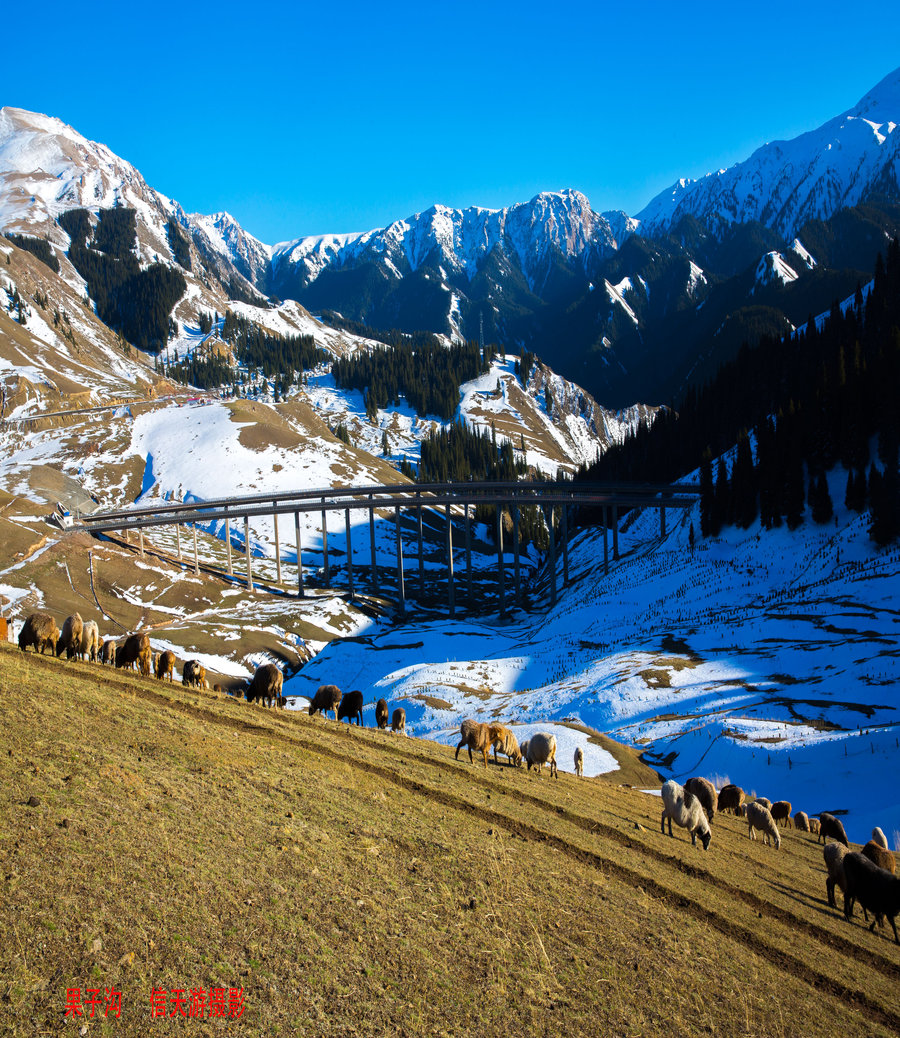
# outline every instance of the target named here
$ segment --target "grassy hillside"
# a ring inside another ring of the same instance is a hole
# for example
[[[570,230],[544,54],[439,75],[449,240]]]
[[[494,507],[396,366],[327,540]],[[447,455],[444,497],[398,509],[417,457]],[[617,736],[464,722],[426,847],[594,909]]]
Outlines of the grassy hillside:
[[[436,744],[260,708],[91,666],[22,654],[0,646],[0,989],[2,1034],[83,1034],[219,1034],[223,1023],[240,1035],[355,1034],[569,1033],[587,1035],[797,1035],[828,1025],[847,1035],[889,1035],[899,1030],[900,947],[826,907],[821,849],[809,835],[787,832],[780,852],[747,840],[743,822],[717,817],[710,852],[659,834],[659,801],[611,781],[543,778],[507,767],[480,767]],[[153,1019],[151,991],[244,988],[241,1021]],[[69,988],[121,991],[121,1017],[64,1020]]]

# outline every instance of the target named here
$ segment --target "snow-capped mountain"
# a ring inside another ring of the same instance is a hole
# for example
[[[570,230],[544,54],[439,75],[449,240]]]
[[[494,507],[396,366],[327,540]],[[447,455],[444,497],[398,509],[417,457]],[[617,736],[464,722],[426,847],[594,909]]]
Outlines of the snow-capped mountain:
[[[573,189],[559,192],[542,192],[530,201],[497,210],[474,207],[461,210],[439,205],[382,229],[359,234],[308,237],[277,245],[273,251],[273,275],[276,282],[292,268],[294,280],[306,288],[328,267],[342,268],[367,262],[381,263],[396,279],[427,264],[438,264],[452,274],[462,274],[469,281],[481,270],[487,257],[497,248],[520,268],[531,291],[540,293],[542,280],[547,276],[550,253],[554,250],[568,261],[606,255],[618,247],[614,222],[619,234],[628,233],[629,221],[625,213],[596,214],[583,194]]]
[[[269,249],[246,232],[226,213],[207,217],[189,216],[179,204],[152,188],[133,165],[113,153],[107,146],[89,140],[58,119],[8,106],[0,110],[0,230],[45,238],[62,253],[69,247],[68,236],[57,223],[58,216],[73,209],[85,209],[91,212],[118,207],[134,208],[137,218],[139,255],[142,262],[176,263],[167,226],[172,221],[188,233],[196,251],[197,266],[232,290],[231,279],[237,275],[255,286],[265,282],[269,259]],[[199,296],[210,278],[204,276],[192,295]]]
[[[788,242],[808,220],[826,220],[843,208],[856,205],[876,191],[897,197],[900,180],[900,133],[896,132],[900,116],[900,68],[887,76],[852,108],[818,128],[791,140],[766,143],[745,161],[697,180],[683,179],[658,195],[638,215],[641,234],[654,236],[669,232],[686,214],[694,217],[717,233],[736,223],[758,222],[778,232]]]

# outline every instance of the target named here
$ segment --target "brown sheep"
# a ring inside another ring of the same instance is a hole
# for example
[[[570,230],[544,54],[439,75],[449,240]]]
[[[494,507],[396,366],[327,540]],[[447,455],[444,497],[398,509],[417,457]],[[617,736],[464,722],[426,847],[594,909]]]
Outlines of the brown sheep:
[[[458,760],[459,751],[465,745],[468,749],[470,763],[473,763],[472,749],[482,752],[485,769],[487,768],[488,754],[491,745],[490,732],[490,725],[470,719],[465,719],[460,726],[461,739],[456,750],[455,759]]]
[[[806,813],[802,811],[797,811],[794,816],[794,824],[798,831],[810,832],[810,821]]]
[[[844,918],[849,921],[852,917],[854,901],[858,901],[865,911],[871,911],[874,917],[869,929],[871,933],[886,915],[892,926],[896,944],[900,945],[900,937],[896,924],[896,917],[900,912],[900,878],[881,868],[860,852],[851,851],[844,856],[844,873],[846,884],[844,898]]]
[[[744,791],[738,786],[734,784],[726,784],[718,794],[717,807],[720,812],[729,811],[737,815],[744,799]]]
[[[896,862],[893,853],[889,850],[884,848],[874,840],[869,840],[862,849],[861,853],[879,867],[892,873],[896,873]]]
[[[155,675],[157,679],[173,682],[173,673],[176,660],[175,653],[171,650],[163,650],[158,656],[155,662]]]
[[[755,840],[755,830],[759,830],[763,835],[767,845],[771,845],[773,841],[776,850],[780,848],[781,842],[780,834],[769,809],[757,800],[746,805],[746,817],[749,829],[749,836],[750,840]]]
[[[60,635],[55,619],[50,614],[43,612],[37,612],[30,615],[25,621],[18,637],[19,648],[24,652],[29,646],[33,646],[35,652],[44,653],[45,648],[50,647],[51,654],[55,654]]]
[[[389,722],[389,712],[387,703],[385,699],[381,698],[376,702],[375,713],[377,727],[382,730],[387,729]]]
[[[499,724],[490,724],[489,729],[489,740],[494,752],[495,764],[498,763],[498,750],[506,755],[510,766],[520,766],[522,759],[520,748],[515,734],[508,728]]]
[[[64,622],[61,634],[56,646],[56,656],[60,657],[65,650],[67,659],[80,654],[81,640],[83,629],[83,621],[81,615],[76,612],[67,617]]]
[[[364,701],[362,692],[358,690],[354,690],[344,694],[341,700],[336,720],[340,721],[346,718],[351,725],[356,718],[358,726],[363,726],[362,711]]]
[[[775,822],[781,822],[787,828],[792,828],[791,812],[792,806],[790,802],[786,801],[777,801],[771,806],[770,810],[772,817]]]
[[[206,683],[206,672],[199,660],[189,660],[184,665],[182,673],[182,682],[183,686],[192,687],[202,689]]]
[[[406,734],[406,716],[404,707],[397,707],[393,712],[391,720],[391,728],[393,732]]]
[[[329,710],[333,711],[337,722],[337,713],[342,697],[340,689],[332,684],[324,684],[319,687],[310,703],[309,717],[320,711],[326,717]]]
[[[818,818],[809,817],[809,831],[813,834],[819,835],[820,831],[820,822]]]
[[[102,644],[100,652],[100,660],[101,664],[115,665],[116,643],[111,639],[107,639]]]
[[[820,826],[819,829],[819,839],[825,844],[829,837],[836,840],[849,848],[849,843],[843,825],[834,815],[827,813],[822,813],[819,817]]]
[[[246,699],[250,704],[257,700],[267,707],[278,707],[283,683],[283,674],[275,664],[269,663],[258,667],[246,691]]]
[[[717,807],[717,794],[714,786],[708,779],[698,776],[688,779],[683,788],[694,795],[700,802],[710,826],[714,819]]]
[[[143,673],[149,674],[150,670],[151,647],[148,634],[144,632],[129,635],[121,646],[116,649],[115,664],[118,669],[126,668],[131,669],[137,668]]]

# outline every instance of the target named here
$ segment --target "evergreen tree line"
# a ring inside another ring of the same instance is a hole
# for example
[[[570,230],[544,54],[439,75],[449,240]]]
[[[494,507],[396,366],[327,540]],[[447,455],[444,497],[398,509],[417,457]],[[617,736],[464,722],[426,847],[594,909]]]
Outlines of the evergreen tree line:
[[[167,341],[172,310],[187,288],[182,273],[158,263],[142,270],[133,250],[136,240],[135,211],[127,208],[100,210],[97,228],[92,231],[88,211],[80,209],[60,214],[59,224],[71,236],[69,258],[86,282],[101,320],[131,343],[148,352],[159,352]]]
[[[436,415],[445,420],[451,419],[458,409],[460,385],[486,372],[493,357],[492,349],[486,347],[483,355],[477,343],[445,346],[435,336],[429,336],[418,343],[402,339],[390,347],[380,348],[333,361],[332,372],[338,387],[363,391],[368,418],[374,418],[378,410],[397,403],[402,395],[419,416]]]
[[[792,530],[802,523],[808,505],[814,521],[828,521],[832,507],[825,476],[839,462],[847,471],[846,506],[861,511],[868,505],[872,516],[871,535],[881,545],[900,535],[900,479],[898,475],[900,412],[895,398],[900,381],[900,242],[893,240],[885,261],[879,254],[872,287],[864,301],[861,287],[845,313],[836,301],[820,330],[812,318],[790,338],[764,337],[756,347],[743,346],[736,358],[723,366],[705,386],[690,388],[676,410],[662,411],[651,426],[643,426],[578,476],[599,480],[671,481],[700,465],[702,486],[701,521],[704,533],[713,534],[731,522],[747,527],[758,515],[766,528],[786,523]],[[712,459],[737,444],[730,474],[724,462],[712,473]],[[869,457],[872,442],[877,441],[877,459]]]
[[[53,271],[59,273],[60,267],[59,260],[53,252],[49,242],[45,239],[12,233],[7,233],[6,237],[14,245],[31,253]]]
[[[517,459],[509,440],[498,444],[495,431],[473,430],[461,419],[446,427],[432,431],[422,442],[419,468],[416,478],[418,483],[517,480],[527,474],[527,467],[523,460]],[[549,543],[548,529],[540,509],[536,506],[525,506],[519,509],[520,542],[522,546],[533,543],[541,550],[546,550]],[[496,506],[479,504],[475,509],[475,520],[487,525],[490,537],[496,538]],[[414,472],[409,464],[401,463],[400,471],[412,477]],[[506,518],[505,525],[508,529],[510,520]]]
[[[267,331],[242,316],[226,311],[220,338],[232,345],[237,360],[246,366],[259,368],[268,379],[281,373],[307,370],[328,359],[328,355],[316,346],[314,337],[309,335],[284,336]]]

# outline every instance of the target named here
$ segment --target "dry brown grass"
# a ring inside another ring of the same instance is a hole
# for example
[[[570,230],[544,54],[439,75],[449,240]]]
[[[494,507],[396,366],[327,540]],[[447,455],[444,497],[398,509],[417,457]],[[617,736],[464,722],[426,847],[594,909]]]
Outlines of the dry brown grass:
[[[780,853],[748,840],[742,820],[717,817],[710,852],[659,834],[658,802],[634,790],[565,775],[552,783],[516,769],[453,762],[452,748],[255,707],[236,701],[1,647],[0,660],[0,1031],[8,1035],[78,1034],[81,1025],[63,1019],[67,988],[116,988],[122,992],[122,1019],[85,1021],[94,1035],[219,1034],[216,1021],[152,1020],[151,989],[244,987],[246,1015],[228,1031],[245,1035],[527,1034],[781,1036],[818,1033],[826,1023],[844,1035],[889,1035],[899,1029],[900,948],[826,907],[821,849],[808,834],[786,833]]]

